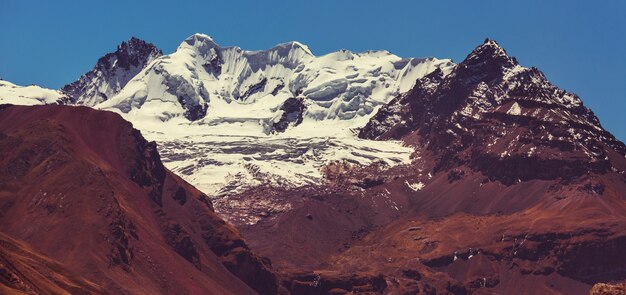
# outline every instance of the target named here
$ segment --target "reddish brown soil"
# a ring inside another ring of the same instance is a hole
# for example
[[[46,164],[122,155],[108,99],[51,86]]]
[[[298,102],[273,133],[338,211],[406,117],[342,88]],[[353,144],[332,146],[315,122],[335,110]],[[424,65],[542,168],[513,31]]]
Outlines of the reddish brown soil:
[[[36,290],[46,294],[67,290],[71,293],[99,293],[103,290],[113,294],[251,294],[255,293],[272,294],[277,293],[277,281],[267,261],[251,252],[237,231],[217,216],[206,196],[163,167],[154,144],[146,142],[138,131],[116,114],[82,107],[52,106],[3,106],[0,110],[0,229],[3,239],[3,274],[8,270],[3,289]]]
[[[292,292],[300,294],[322,294],[330,292],[365,290],[377,293],[410,294],[435,290],[439,293],[512,294],[586,294],[594,283],[626,280],[626,199],[622,192],[626,191],[626,184],[621,174],[592,175],[568,184],[537,180],[508,186],[493,182],[480,183],[487,178],[479,174],[466,174],[464,178],[449,184],[447,174],[435,174],[423,190],[414,192],[404,184],[405,178],[388,175],[389,181],[363,191],[345,189],[345,183],[331,191],[328,187],[278,192],[268,188],[266,192],[258,189],[253,193],[273,198],[282,204],[289,196],[293,201],[293,209],[266,218],[254,225],[239,225],[254,249],[271,258],[275,266],[284,276],[284,283]],[[587,183],[603,183],[605,188],[602,194],[587,190]],[[524,199],[514,203],[513,198]],[[406,176],[407,170],[398,173]]]
[[[104,293],[105,289],[75,273],[68,270],[60,263],[49,258],[39,253],[24,243],[13,239],[1,233],[0,234],[0,294],[75,294]]]

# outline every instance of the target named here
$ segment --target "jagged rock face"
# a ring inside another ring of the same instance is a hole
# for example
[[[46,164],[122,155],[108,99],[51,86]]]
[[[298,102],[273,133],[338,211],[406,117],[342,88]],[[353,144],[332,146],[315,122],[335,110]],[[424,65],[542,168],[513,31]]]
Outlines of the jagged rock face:
[[[622,295],[626,294],[626,284],[609,284],[599,283],[594,285],[592,289],[590,290],[589,295]]]
[[[280,108],[281,112],[278,121],[274,122],[273,127],[273,132],[284,132],[290,125],[293,126],[297,125],[301,123],[303,119],[303,113],[306,108],[302,98],[288,98],[283,104]]]
[[[605,172],[612,168],[608,150],[613,150],[623,156],[626,152],[626,147],[603,129],[594,113],[584,106],[578,96],[553,86],[537,68],[523,68],[494,41],[486,40],[484,44],[478,47],[446,77],[441,71],[436,71],[417,81],[415,88],[406,94],[397,98],[381,109],[360,132],[360,137],[374,139],[403,139],[416,142],[439,155],[436,171],[466,164],[492,178],[508,183],[533,179],[571,178],[590,172]]]
[[[114,96],[138,73],[153,60],[162,55],[162,52],[152,44],[133,37],[127,41],[123,42],[118,46],[116,51],[107,54],[99,59],[94,68],[82,76],[76,81],[63,87],[60,91],[69,97],[65,103],[80,105],[94,106]]]
[[[231,119],[256,122],[261,130],[271,129],[272,121],[283,101],[292,97],[300,97],[307,101],[308,107],[303,117],[313,120],[335,119],[346,120],[366,117],[378,106],[394,95],[408,90],[416,79],[438,68],[447,69],[453,64],[448,60],[401,58],[384,51],[373,51],[361,53],[354,53],[344,50],[317,57],[304,45],[298,42],[288,42],[262,51],[247,51],[237,47],[221,47],[208,35],[196,34],[184,40],[174,53],[159,58],[151,65],[137,75],[119,95],[97,107],[129,113],[134,110],[141,116],[155,117],[163,121],[182,116],[190,121],[202,119],[211,125]]]
[[[226,294],[276,294],[277,280],[268,261],[253,253],[237,231],[216,215],[208,197],[173,174],[163,166],[154,142],[147,142],[138,131],[116,114],[83,107],[55,106],[34,106],[30,107],[3,105],[0,114],[0,230],[11,237],[25,242],[48,257],[61,262],[72,273],[80,274],[94,283],[93,289],[104,289],[114,293],[141,294],[202,293],[208,290]]]
[[[4,294],[103,294],[107,291],[100,286],[84,278],[81,274],[70,271],[61,263],[33,250],[29,245],[21,241],[16,240],[0,232],[0,274],[0,291]]]

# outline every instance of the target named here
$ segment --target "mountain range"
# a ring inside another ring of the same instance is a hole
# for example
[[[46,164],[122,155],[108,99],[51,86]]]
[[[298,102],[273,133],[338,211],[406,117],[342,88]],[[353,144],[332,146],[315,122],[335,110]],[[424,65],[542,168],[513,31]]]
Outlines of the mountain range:
[[[488,38],[459,63],[437,58],[402,58],[385,51],[352,52],[343,50],[317,57],[301,42],[283,43],[267,50],[249,51],[236,47],[221,47],[208,35],[194,34],[183,41],[174,53],[166,54],[151,44],[133,37],[99,60],[94,68],[58,91],[0,81],[0,103],[43,106],[3,106],[0,110],[0,211],[2,243],[12,250],[2,252],[5,288],[27,292],[141,293],[330,294],[360,293],[409,294],[586,294],[595,283],[617,283],[626,281],[626,146],[603,128],[599,120],[577,95],[558,88],[536,67],[524,67],[495,41]]]

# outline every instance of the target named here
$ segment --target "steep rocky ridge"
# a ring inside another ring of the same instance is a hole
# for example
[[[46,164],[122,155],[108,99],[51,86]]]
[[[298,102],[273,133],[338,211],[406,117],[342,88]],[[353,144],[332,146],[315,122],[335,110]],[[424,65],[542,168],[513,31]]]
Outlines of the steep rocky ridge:
[[[163,54],[163,53],[152,44],[146,42],[135,37],[131,37],[128,41],[123,42],[117,47],[116,51],[108,53],[99,59],[93,69],[84,74],[77,80],[61,88],[60,92],[66,96],[62,101],[67,104],[79,105],[94,106],[114,96],[138,73],[151,62]]]

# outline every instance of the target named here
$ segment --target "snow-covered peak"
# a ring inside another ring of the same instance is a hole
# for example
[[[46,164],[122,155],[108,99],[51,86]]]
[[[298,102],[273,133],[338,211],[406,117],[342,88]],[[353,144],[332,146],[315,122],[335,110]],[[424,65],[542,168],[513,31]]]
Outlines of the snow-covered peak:
[[[314,55],[308,46],[297,41],[289,41],[291,42],[287,42],[278,44],[271,49],[269,50],[285,50],[289,51],[294,50],[301,50],[308,55],[313,57]]]
[[[492,47],[498,50],[504,51],[504,50],[495,40],[488,38],[486,38],[482,45],[478,46],[481,47],[485,46],[490,47]]]
[[[353,60],[355,57],[355,53],[349,50],[343,49],[341,49],[341,50],[329,53],[321,57],[321,58],[338,62],[350,60]]]
[[[133,36],[127,41],[125,41],[118,45],[117,50],[118,53],[125,52],[127,56],[143,55],[146,53],[157,55],[156,53],[160,51],[152,44]],[[159,55],[163,53],[157,54]]]
[[[209,50],[215,48],[219,48],[219,45],[215,42],[211,36],[204,34],[197,33],[190,36],[183,41],[179,46],[176,51],[184,50],[185,49],[192,48],[196,50],[201,53],[207,52]]]
[[[63,94],[58,91],[44,88],[35,85],[25,86],[19,86],[7,81],[0,80],[0,104],[30,105],[51,104],[55,104],[64,99]]]
[[[495,40],[487,38],[484,42],[475,49],[475,53],[477,51],[491,51],[493,56],[499,56],[508,57],[508,55],[504,49]]]
[[[117,46],[116,51],[107,54],[99,59],[93,69],[81,76],[78,80],[63,87],[61,91],[69,97],[69,103],[83,105],[93,106],[106,100],[115,95],[138,73],[148,64],[158,57],[162,55],[162,52],[152,44],[134,37],[133,37]]]
[[[200,33],[196,33],[191,35],[184,40],[182,44],[188,44],[193,46],[196,42],[203,43],[215,43],[214,39],[210,36],[206,34]]]
[[[281,64],[288,68],[294,68],[299,65],[304,64],[316,57],[307,46],[297,41],[292,41],[290,42],[282,43],[274,46],[270,49],[253,51],[240,50],[241,55],[246,59],[255,72],[259,69],[272,65]]]
[[[379,57],[393,55],[392,53],[386,50],[369,50],[358,54],[363,55],[374,56]]]
[[[375,108],[410,88],[417,79],[437,69],[449,69],[453,65],[450,60],[426,59],[404,59],[384,51],[371,51],[359,54],[344,50],[316,57],[306,45],[295,41],[282,43],[265,50],[246,51],[238,47],[220,47],[209,35],[195,34],[186,39],[174,53],[160,57],[132,80],[118,96],[97,107],[119,111],[130,116],[148,117],[162,121],[179,118],[211,125],[222,124],[224,120],[255,126],[263,134],[275,131],[272,126],[283,117],[282,106],[290,98],[302,99],[302,114],[293,114],[296,118],[303,116],[302,123],[324,120],[341,120],[344,127],[339,129],[346,131],[350,128],[362,126]]]

